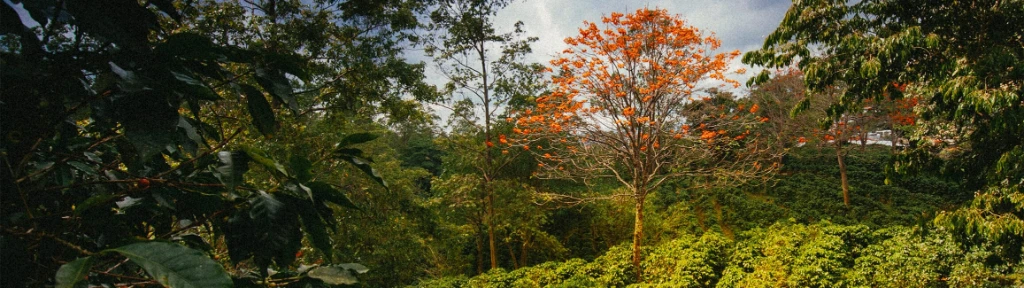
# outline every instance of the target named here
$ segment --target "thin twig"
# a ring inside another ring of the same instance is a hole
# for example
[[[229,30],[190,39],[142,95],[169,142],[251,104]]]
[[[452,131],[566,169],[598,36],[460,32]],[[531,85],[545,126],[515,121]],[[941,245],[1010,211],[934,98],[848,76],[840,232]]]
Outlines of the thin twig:
[[[126,263],[131,260],[126,258],[127,259],[125,259],[114,265],[105,271],[103,272],[105,273],[109,273],[118,267]]]
[[[95,254],[77,245],[62,239],[56,236],[43,232],[21,232],[8,228],[4,227],[3,230],[8,233],[15,235],[28,236],[34,237],[38,239],[47,238],[79,252],[84,255],[90,256]]]
[[[145,278],[138,277],[119,274],[115,274],[107,272],[101,271],[92,271],[102,275],[113,277],[125,279],[139,281],[143,281],[138,283],[130,283],[134,285],[141,284],[156,284],[156,280]]]
[[[183,227],[179,227],[179,228],[166,233],[160,236],[160,238],[166,238],[170,236],[181,232],[186,230],[200,226],[207,222],[207,219],[214,218],[226,210],[218,210],[211,214],[200,219],[197,219],[190,224]]]
[[[27,202],[27,198],[22,188],[21,187],[20,183],[15,182],[14,184],[16,189],[17,189],[21,200],[25,210],[30,219],[34,219],[34,216]],[[16,175],[15,174],[13,167],[11,167],[9,159],[4,155],[6,161],[3,161],[6,165],[9,171],[12,175]]]
[[[72,156],[68,156],[55,163],[51,166],[45,169],[40,170],[28,175],[22,177],[16,180],[15,179],[15,183],[20,183],[35,177],[46,173],[52,170],[59,165],[56,164],[62,164],[72,159]],[[114,135],[101,139],[91,145],[86,149],[82,151],[88,151],[94,148],[100,144],[107,142],[111,140],[119,137],[121,135]]]
[[[121,180],[108,180],[96,181],[82,182],[69,185],[61,186],[53,186],[44,188],[39,191],[50,191],[67,189],[80,187],[85,186],[101,184],[127,183],[134,183],[139,180],[133,179],[123,179]]]

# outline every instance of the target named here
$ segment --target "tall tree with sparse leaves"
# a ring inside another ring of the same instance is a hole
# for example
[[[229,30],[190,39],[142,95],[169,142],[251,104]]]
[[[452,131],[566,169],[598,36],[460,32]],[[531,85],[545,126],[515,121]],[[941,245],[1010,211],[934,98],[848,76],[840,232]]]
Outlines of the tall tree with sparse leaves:
[[[517,94],[520,89],[515,87],[513,78],[522,73],[534,75],[542,70],[536,65],[526,64],[523,59],[531,50],[529,44],[537,40],[534,36],[523,38],[522,22],[517,22],[512,32],[503,33],[496,31],[492,20],[500,10],[509,4],[508,0],[486,1],[441,0],[431,15],[430,38],[426,40],[426,53],[435,60],[441,73],[449,78],[448,90],[453,96],[451,103],[454,121],[459,126],[453,128],[455,133],[463,133],[477,140],[462,143],[458,149],[463,149],[478,160],[472,165],[479,175],[479,195],[482,223],[485,228],[491,269],[499,267],[496,243],[494,202],[498,172],[512,161],[516,155],[503,155],[495,146],[500,140],[495,126],[513,98],[531,96]],[[478,270],[482,270],[482,247],[478,241]]]

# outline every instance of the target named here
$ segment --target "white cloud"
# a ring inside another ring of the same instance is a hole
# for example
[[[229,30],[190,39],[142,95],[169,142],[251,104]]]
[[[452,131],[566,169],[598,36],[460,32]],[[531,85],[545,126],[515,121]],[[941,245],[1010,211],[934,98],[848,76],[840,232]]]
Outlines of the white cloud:
[[[578,28],[582,26],[584,21],[600,23],[602,16],[615,12],[633,12],[644,7],[653,8],[664,8],[672,14],[678,14],[690,24],[705,32],[714,32],[716,36],[722,40],[721,52],[737,50],[747,52],[761,47],[765,37],[777,27],[792,2],[788,0],[703,0],[674,1],[670,0],[646,1],[544,0],[514,1],[494,18],[495,30],[502,34],[513,30],[513,26],[518,20],[523,22],[526,35],[540,38],[532,45],[533,53],[526,60],[547,64],[554,56],[567,47],[562,40],[568,37],[578,35]],[[733,71],[744,67],[747,71],[743,75],[732,74],[729,76],[743,84],[749,78],[757,74],[760,70],[742,64],[738,58],[731,62]],[[434,84],[441,85],[447,80],[436,71],[436,67],[431,62],[428,76]],[[446,109],[434,106],[436,113],[444,119],[450,114]],[[743,87],[734,91],[742,95]]]
[[[613,12],[632,12],[641,8],[663,8],[674,14],[680,15],[690,24],[704,31],[714,32],[722,41],[721,52],[739,50],[744,53],[761,47],[765,37],[775,29],[781,21],[791,2],[787,0],[735,0],[731,1],[711,0],[673,1],[668,0],[654,1],[592,1],[570,0],[531,0],[515,2],[501,12],[495,20],[498,31],[508,31],[516,21],[523,21],[527,35],[539,37],[539,41],[533,45],[534,53],[529,60],[546,64],[556,54],[567,47],[562,40],[577,34],[584,21],[600,23],[600,18]],[[733,69],[747,68],[747,73],[736,76],[737,80],[744,82],[759,71],[748,67],[744,67],[736,60]]]

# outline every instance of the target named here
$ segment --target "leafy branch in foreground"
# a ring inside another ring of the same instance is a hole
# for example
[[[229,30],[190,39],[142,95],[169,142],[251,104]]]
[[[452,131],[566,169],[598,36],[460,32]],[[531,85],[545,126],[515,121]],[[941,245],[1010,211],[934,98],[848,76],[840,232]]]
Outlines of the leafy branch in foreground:
[[[222,287],[242,284],[323,285],[327,278],[350,283],[364,269],[296,273],[281,280],[286,273],[271,274],[271,266],[289,272],[305,237],[329,264],[337,260],[329,235],[337,224],[334,205],[356,208],[337,184],[318,181],[311,177],[312,161],[296,155],[286,165],[250,144],[244,134],[269,138],[282,132],[282,109],[296,115],[299,102],[292,85],[311,81],[308,60],[287,50],[220,39],[185,29],[199,4],[175,6],[166,1],[14,1],[0,5],[0,57],[4,87],[0,88],[3,140],[0,154],[2,229],[3,286],[49,286],[70,287],[78,285],[163,285],[173,287]],[[376,138],[362,133],[343,138],[335,156],[324,156],[326,161],[349,162],[380,185],[386,184],[360,149],[350,147]],[[239,107],[233,115],[206,113],[223,105]],[[256,169],[268,179],[247,179],[246,174]],[[25,9],[30,21],[21,21],[15,9]]]

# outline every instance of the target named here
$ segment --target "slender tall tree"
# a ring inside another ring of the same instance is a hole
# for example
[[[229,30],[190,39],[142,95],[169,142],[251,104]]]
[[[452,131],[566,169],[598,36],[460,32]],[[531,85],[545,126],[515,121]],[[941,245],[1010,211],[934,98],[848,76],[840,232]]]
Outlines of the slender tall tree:
[[[535,37],[524,38],[523,23],[517,21],[512,32],[502,33],[496,31],[492,18],[511,1],[506,0],[482,1],[444,0],[439,2],[437,9],[431,14],[432,23],[428,27],[433,34],[427,40],[425,53],[434,58],[441,72],[449,78],[448,92],[453,94],[453,114],[462,124],[462,132],[482,134],[482,140],[471,147],[462,147],[468,151],[474,151],[482,159],[473,164],[480,175],[480,198],[488,248],[491,268],[498,268],[494,216],[495,173],[508,163],[512,157],[504,157],[494,146],[499,140],[494,128],[499,115],[504,113],[509,102],[517,94],[517,89],[508,89],[501,84],[516,83],[510,78],[520,74],[516,71],[538,70],[535,66],[523,64],[523,57],[531,52],[529,44],[536,41]],[[478,241],[478,272],[482,271],[482,245]]]

